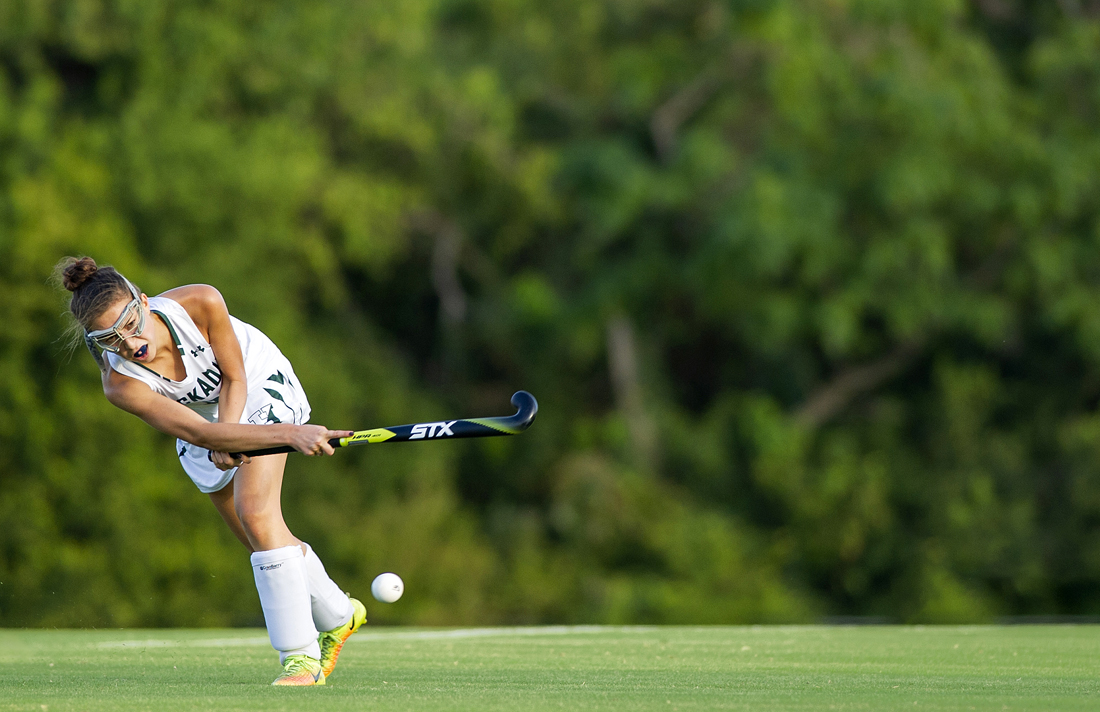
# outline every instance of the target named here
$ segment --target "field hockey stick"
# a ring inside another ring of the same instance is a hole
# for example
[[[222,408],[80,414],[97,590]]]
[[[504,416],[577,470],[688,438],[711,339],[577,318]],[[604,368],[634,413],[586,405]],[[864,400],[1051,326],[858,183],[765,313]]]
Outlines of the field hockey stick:
[[[527,391],[518,391],[511,397],[511,404],[518,409],[514,415],[493,417],[463,419],[394,426],[353,432],[350,436],[330,439],[329,444],[334,448],[366,443],[373,444],[377,443],[501,436],[519,434],[529,427],[537,414],[538,406],[536,399]],[[280,446],[232,454],[238,458],[242,455],[253,456],[295,452],[292,446]]]

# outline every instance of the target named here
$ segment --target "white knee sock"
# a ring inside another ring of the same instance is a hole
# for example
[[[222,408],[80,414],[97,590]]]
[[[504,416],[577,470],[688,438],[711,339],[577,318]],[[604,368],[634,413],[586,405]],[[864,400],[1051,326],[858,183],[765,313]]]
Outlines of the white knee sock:
[[[350,620],[353,610],[350,600],[344,591],[331,580],[320,560],[310,546],[305,543],[306,549],[304,560],[305,568],[308,578],[313,620],[318,631],[328,631],[345,624]]]
[[[303,553],[298,545],[271,550],[254,552],[251,557],[257,587],[271,643],[274,648],[280,652],[280,661],[284,663],[287,655],[304,654],[319,660],[318,632],[312,619],[309,587]]]

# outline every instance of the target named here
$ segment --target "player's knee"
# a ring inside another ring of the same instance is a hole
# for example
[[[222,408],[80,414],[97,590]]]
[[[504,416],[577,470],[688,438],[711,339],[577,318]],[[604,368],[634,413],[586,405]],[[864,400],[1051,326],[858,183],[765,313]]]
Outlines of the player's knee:
[[[243,528],[251,541],[255,542],[264,540],[270,532],[277,528],[279,519],[278,512],[273,512],[264,508],[245,507],[237,506],[237,514]]]

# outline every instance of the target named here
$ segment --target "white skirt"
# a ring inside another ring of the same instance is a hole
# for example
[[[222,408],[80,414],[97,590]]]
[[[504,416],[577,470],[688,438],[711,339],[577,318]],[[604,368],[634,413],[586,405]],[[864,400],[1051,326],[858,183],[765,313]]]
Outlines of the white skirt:
[[[244,424],[262,425],[282,423],[304,424],[308,422],[311,410],[308,400],[288,361],[284,358],[268,379],[259,387],[250,388],[240,422]],[[209,456],[210,450],[177,439],[177,452],[183,469],[202,493],[210,493],[220,491],[231,482],[238,468],[234,468],[224,471],[218,469]]]

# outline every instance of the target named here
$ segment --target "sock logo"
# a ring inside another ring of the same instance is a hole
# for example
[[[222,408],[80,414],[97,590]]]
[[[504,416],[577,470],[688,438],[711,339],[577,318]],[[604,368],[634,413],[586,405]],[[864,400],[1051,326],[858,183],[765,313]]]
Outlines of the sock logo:
[[[277,564],[260,565],[260,570],[265,571],[277,569],[281,567],[283,563],[275,563]]]

